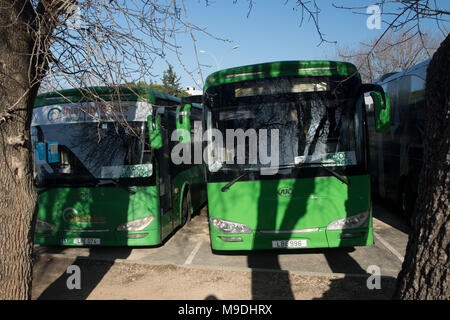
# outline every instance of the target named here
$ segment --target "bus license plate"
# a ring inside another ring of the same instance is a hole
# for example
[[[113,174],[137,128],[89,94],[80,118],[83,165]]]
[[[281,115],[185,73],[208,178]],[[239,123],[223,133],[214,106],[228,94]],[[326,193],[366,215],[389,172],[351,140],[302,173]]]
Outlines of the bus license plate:
[[[272,241],[272,248],[296,248],[307,247],[307,241],[306,239],[303,239],[299,240],[284,240]]]
[[[73,244],[84,245],[100,245],[100,238],[74,238],[73,240]]]

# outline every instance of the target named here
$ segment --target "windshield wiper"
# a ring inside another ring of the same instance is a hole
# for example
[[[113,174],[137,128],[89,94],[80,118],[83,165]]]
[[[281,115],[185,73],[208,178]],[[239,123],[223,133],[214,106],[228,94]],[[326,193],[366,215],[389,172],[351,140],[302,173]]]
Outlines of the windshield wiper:
[[[241,179],[249,173],[248,169],[247,171],[246,169],[244,172],[237,177],[226,184],[225,186],[221,188],[221,191],[224,192],[228,190],[232,185]]]
[[[325,166],[321,163],[319,163],[319,166],[323,169],[330,173],[339,180],[347,185],[350,185],[350,181],[346,178],[335,171],[331,169],[327,166]]]
[[[107,178],[109,179],[100,180],[96,185],[96,187],[100,187],[105,185],[112,184],[121,188],[127,191],[131,194],[135,194],[137,192],[134,190],[129,186],[122,185],[119,181],[111,178]]]
[[[350,185],[350,181],[346,178],[340,174],[333,170],[327,166],[324,166],[323,163],[319,162],[303,162],[299,163],[285,166],[286,167],[300,168],[305,164],[310,164],[319,165],[320,167],[328,172],[338,179],[342,182],[346,184],[346,185]]]

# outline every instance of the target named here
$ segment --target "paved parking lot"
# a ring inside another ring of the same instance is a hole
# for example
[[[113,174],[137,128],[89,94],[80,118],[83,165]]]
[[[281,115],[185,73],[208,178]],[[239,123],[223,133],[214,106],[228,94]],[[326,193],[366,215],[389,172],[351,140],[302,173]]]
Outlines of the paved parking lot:
[[[35,251],[39,254],[50,254],[63,255],[69,257],[88,257],[95,260],[124,261],[155,265],[162,264],[167,264],[217,269],[252,270],[273,270],[306,275],[320,275],[367,276],[368,267],[374,265],[378,267],[382,275],[395,278],[400,270],[408,238],[407,233],[408,229],[400,217],[394,214],[379,204],[374,204],[374,245],[370,247],[340,248],[334,249],[303,249],[284,251],[277,250],[253,252],[230,252],[222,253],[212,252],[209,242],[208,225],[205,207],[199,214],[194,216],[190,223],[171,236],[162,246],[141,248],[101,247],[84,248],[66,247],[46,247],[36,246]]]

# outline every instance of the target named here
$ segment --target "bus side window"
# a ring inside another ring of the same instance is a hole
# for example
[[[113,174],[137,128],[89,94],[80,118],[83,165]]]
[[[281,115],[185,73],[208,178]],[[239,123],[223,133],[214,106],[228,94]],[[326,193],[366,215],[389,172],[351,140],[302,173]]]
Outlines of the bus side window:
[[[398,86],[398,105],[397,112],[399,117],[398,121],[403,124],[407,125],[408,121],[408,119],[401,119],[399,118],[409,117],[410,115],[409,101],[411,82],[411,77],[410,75],[406,75],[402,77],[401,76]]]
[[[425,81],[418,76],[416,75],[412,75],[411,78],[411,87],[409,99],[409,103],[412,104],[416,104],[415,108],[417,108],[424,99],[425,89]]]
[[[398,80],[396,79],[387,84],[387,93],[389,97],[390,101],[390,118],[391,126],[395,124],[395,121],[399,122],[397,121],[399,120],[395,118],[395,114],[398,107],[398,90],[397,92],[398,84]]]
[[[411,90],[409,98],[410,108],[411,115],[412,119],[411,129],[412,143],[418,146],[422,145],[422,136],[424,128],[424,104],[425,84],[425,80],[417,75],[411,75]]]

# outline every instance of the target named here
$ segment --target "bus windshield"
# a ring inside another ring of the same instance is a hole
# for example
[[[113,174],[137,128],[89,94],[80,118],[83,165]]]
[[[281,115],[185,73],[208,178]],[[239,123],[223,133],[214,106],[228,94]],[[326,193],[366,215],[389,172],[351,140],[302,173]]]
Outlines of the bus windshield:
[[[150,177],[152,173],[151,151],[145,139],[146,129],[146,122],[130,122],[126,123],[112,122],[80,122],[76,123],[39,125],[31,127],[32,132],[33,146],[35,150],[35,165],[36,179],[38,187],[45,187],[51,185],[74,185],[90,183],[97,184],[103,179],[125,179],[125,181],[136,178]]]
[[[280,167],[302,166],[307,167],[322,165],[341,167],[359,165],[362,161],[362,121],[361,108],[357,107],[353,93],[350,88],[354,87],[352,80],[336,81],[326,77],[283,77],[279,78],[260,79],[211,87],[207,92],[207,102],[211,110],[211,127],[220,130],[225,138],[227,129],[241,129],[245,131],[252,129],[259,133],[255,141],[246,137],[245,144],[245,165],[237,164],[235,159],[229,159],[230,154],[237,155],[230,150],[226,150],[226,163],[223,163],[223,168],[256,169],[263,165],[258,164],[250,164],[249,154],[250,146],[257,143],[261,146],[260,142],[261,134],[260,129],[267,129],[267,154],[271,149],[271,143],[277,143],[271,139],[271,130],[278,130],[278,145],[277,149]]]

